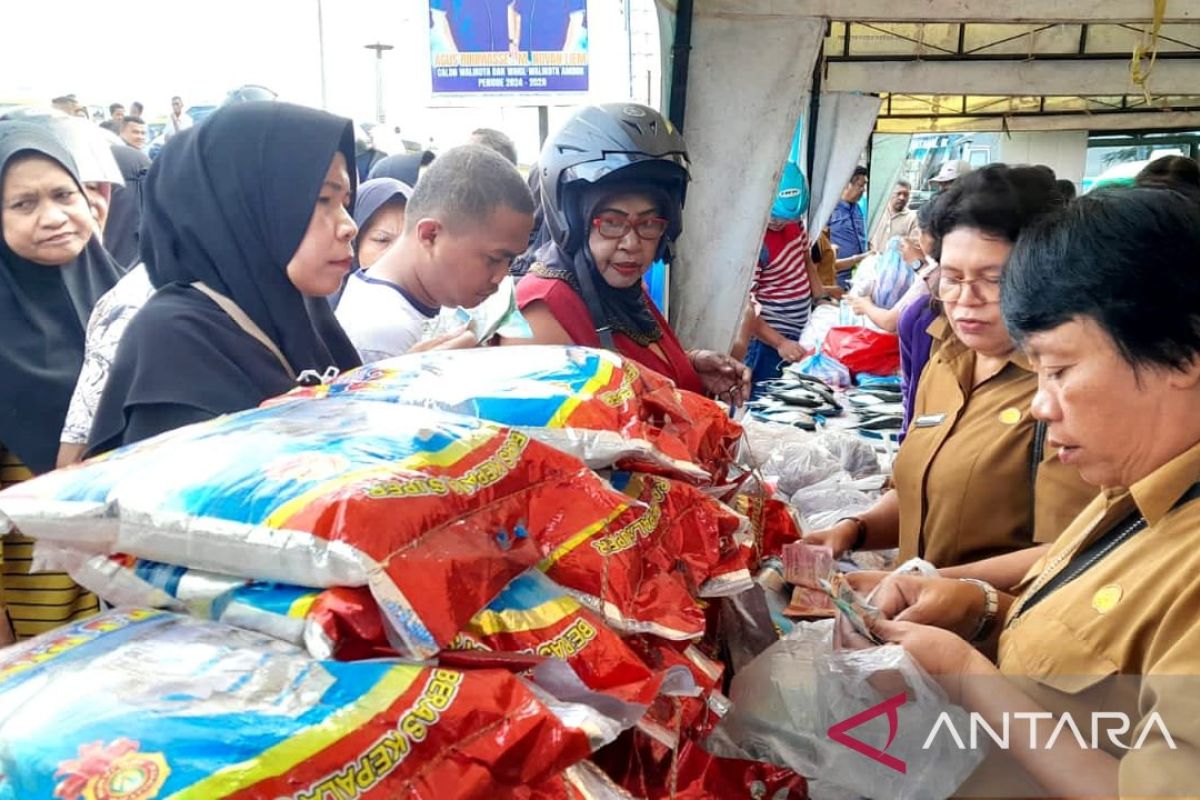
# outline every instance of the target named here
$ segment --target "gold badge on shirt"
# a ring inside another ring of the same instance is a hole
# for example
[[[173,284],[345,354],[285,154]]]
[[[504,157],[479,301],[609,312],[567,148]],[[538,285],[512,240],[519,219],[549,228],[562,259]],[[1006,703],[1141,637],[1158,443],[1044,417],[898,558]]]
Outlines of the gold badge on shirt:
[[[1092,599],[1092,606],[1098,613],[1105,614],[1112,610],[1122,598],[1123,590],[1119,585],[1111,584],[1100,588],[1094,595]]]
[[[1001,411],[999,415],[999,421],[1006,425],[1015,425],[1021,421],[1022,413],[1018,408],[1010,407]]]

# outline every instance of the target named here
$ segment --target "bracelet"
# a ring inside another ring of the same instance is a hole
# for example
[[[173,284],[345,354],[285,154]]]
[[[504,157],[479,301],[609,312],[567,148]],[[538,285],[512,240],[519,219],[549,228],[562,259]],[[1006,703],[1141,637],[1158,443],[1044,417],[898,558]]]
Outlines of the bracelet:
[[[978,643],[987,640],[990,636],[997,620],[999,602],[997,590],[990,584],[982,580],[971,578],[959,578],[960,581],[976,585],[984,592],[985,602],[984,611],[975,630],[967,640],[972,643]]]
[[[857,527],[857,533],[855,539],[849,550],[860,550],[865,544],[867,536],[867,528],[866,524],[860,517],[854,516],[848,516],[838,519],[835,523],[835,525],[839,524],[844,521],[851,521],[855,523]]]

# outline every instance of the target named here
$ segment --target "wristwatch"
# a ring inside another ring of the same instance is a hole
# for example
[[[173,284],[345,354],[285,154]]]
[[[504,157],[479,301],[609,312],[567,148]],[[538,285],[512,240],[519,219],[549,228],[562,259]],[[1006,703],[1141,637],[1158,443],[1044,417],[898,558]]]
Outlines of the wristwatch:
[[[972,643],[977,643],[985,641],[989,638],[996,624],[998,613],[998,592],[991,584],[981,580],[972,578],[961,578],[958,580],[976,585],[984,592],[985,602],[985,607],[975,630],[967,640]]]

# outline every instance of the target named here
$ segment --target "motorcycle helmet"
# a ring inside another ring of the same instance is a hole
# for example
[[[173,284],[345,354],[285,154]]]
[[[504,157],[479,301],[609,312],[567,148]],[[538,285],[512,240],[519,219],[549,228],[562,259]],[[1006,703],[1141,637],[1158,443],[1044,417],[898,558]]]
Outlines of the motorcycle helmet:
[[[584,219],[581,198],[584,189],[603,184],[649,183],[666,194],[668,201],[663,213],[670,223],[659,253],[660,258],[682,231],[682,211],[689,179],[689,163],[685,140],[673,125],[654,109],[633,103],[613,103],[582,108],[545,142],[538,163],[542,212],[549,234],[565,253],[572,257],[580,249],[588,237],[588,220]]]
[[[804,175],[794,162],[789,161],[785,164],[776,197],[771,210],[771,218],[782,222],[791,223],[801,220],[808,209],[809,203],[809,189]]]

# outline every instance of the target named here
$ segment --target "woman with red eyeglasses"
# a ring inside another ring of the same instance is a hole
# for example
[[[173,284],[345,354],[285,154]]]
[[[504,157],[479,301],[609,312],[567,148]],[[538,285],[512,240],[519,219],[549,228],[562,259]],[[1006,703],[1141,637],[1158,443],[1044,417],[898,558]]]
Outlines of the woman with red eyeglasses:
[[[574,344],[611,349],[674,380],[682,389],[739,400],[749,396],[749,370],[727,354],[704,350],[685,351],[668,324],[649,299],[642,279],[656,259],[665,259],[681,230],[682,209],[688,178],[686,146],[681,135],[655,110],[630,103],[585,107],[547,141],[538,164],[542,209],[549,240],[537,250],[533,264],[517,286],[517,300],[538,344]],[[506,344],[530,344],[524,338]]]

